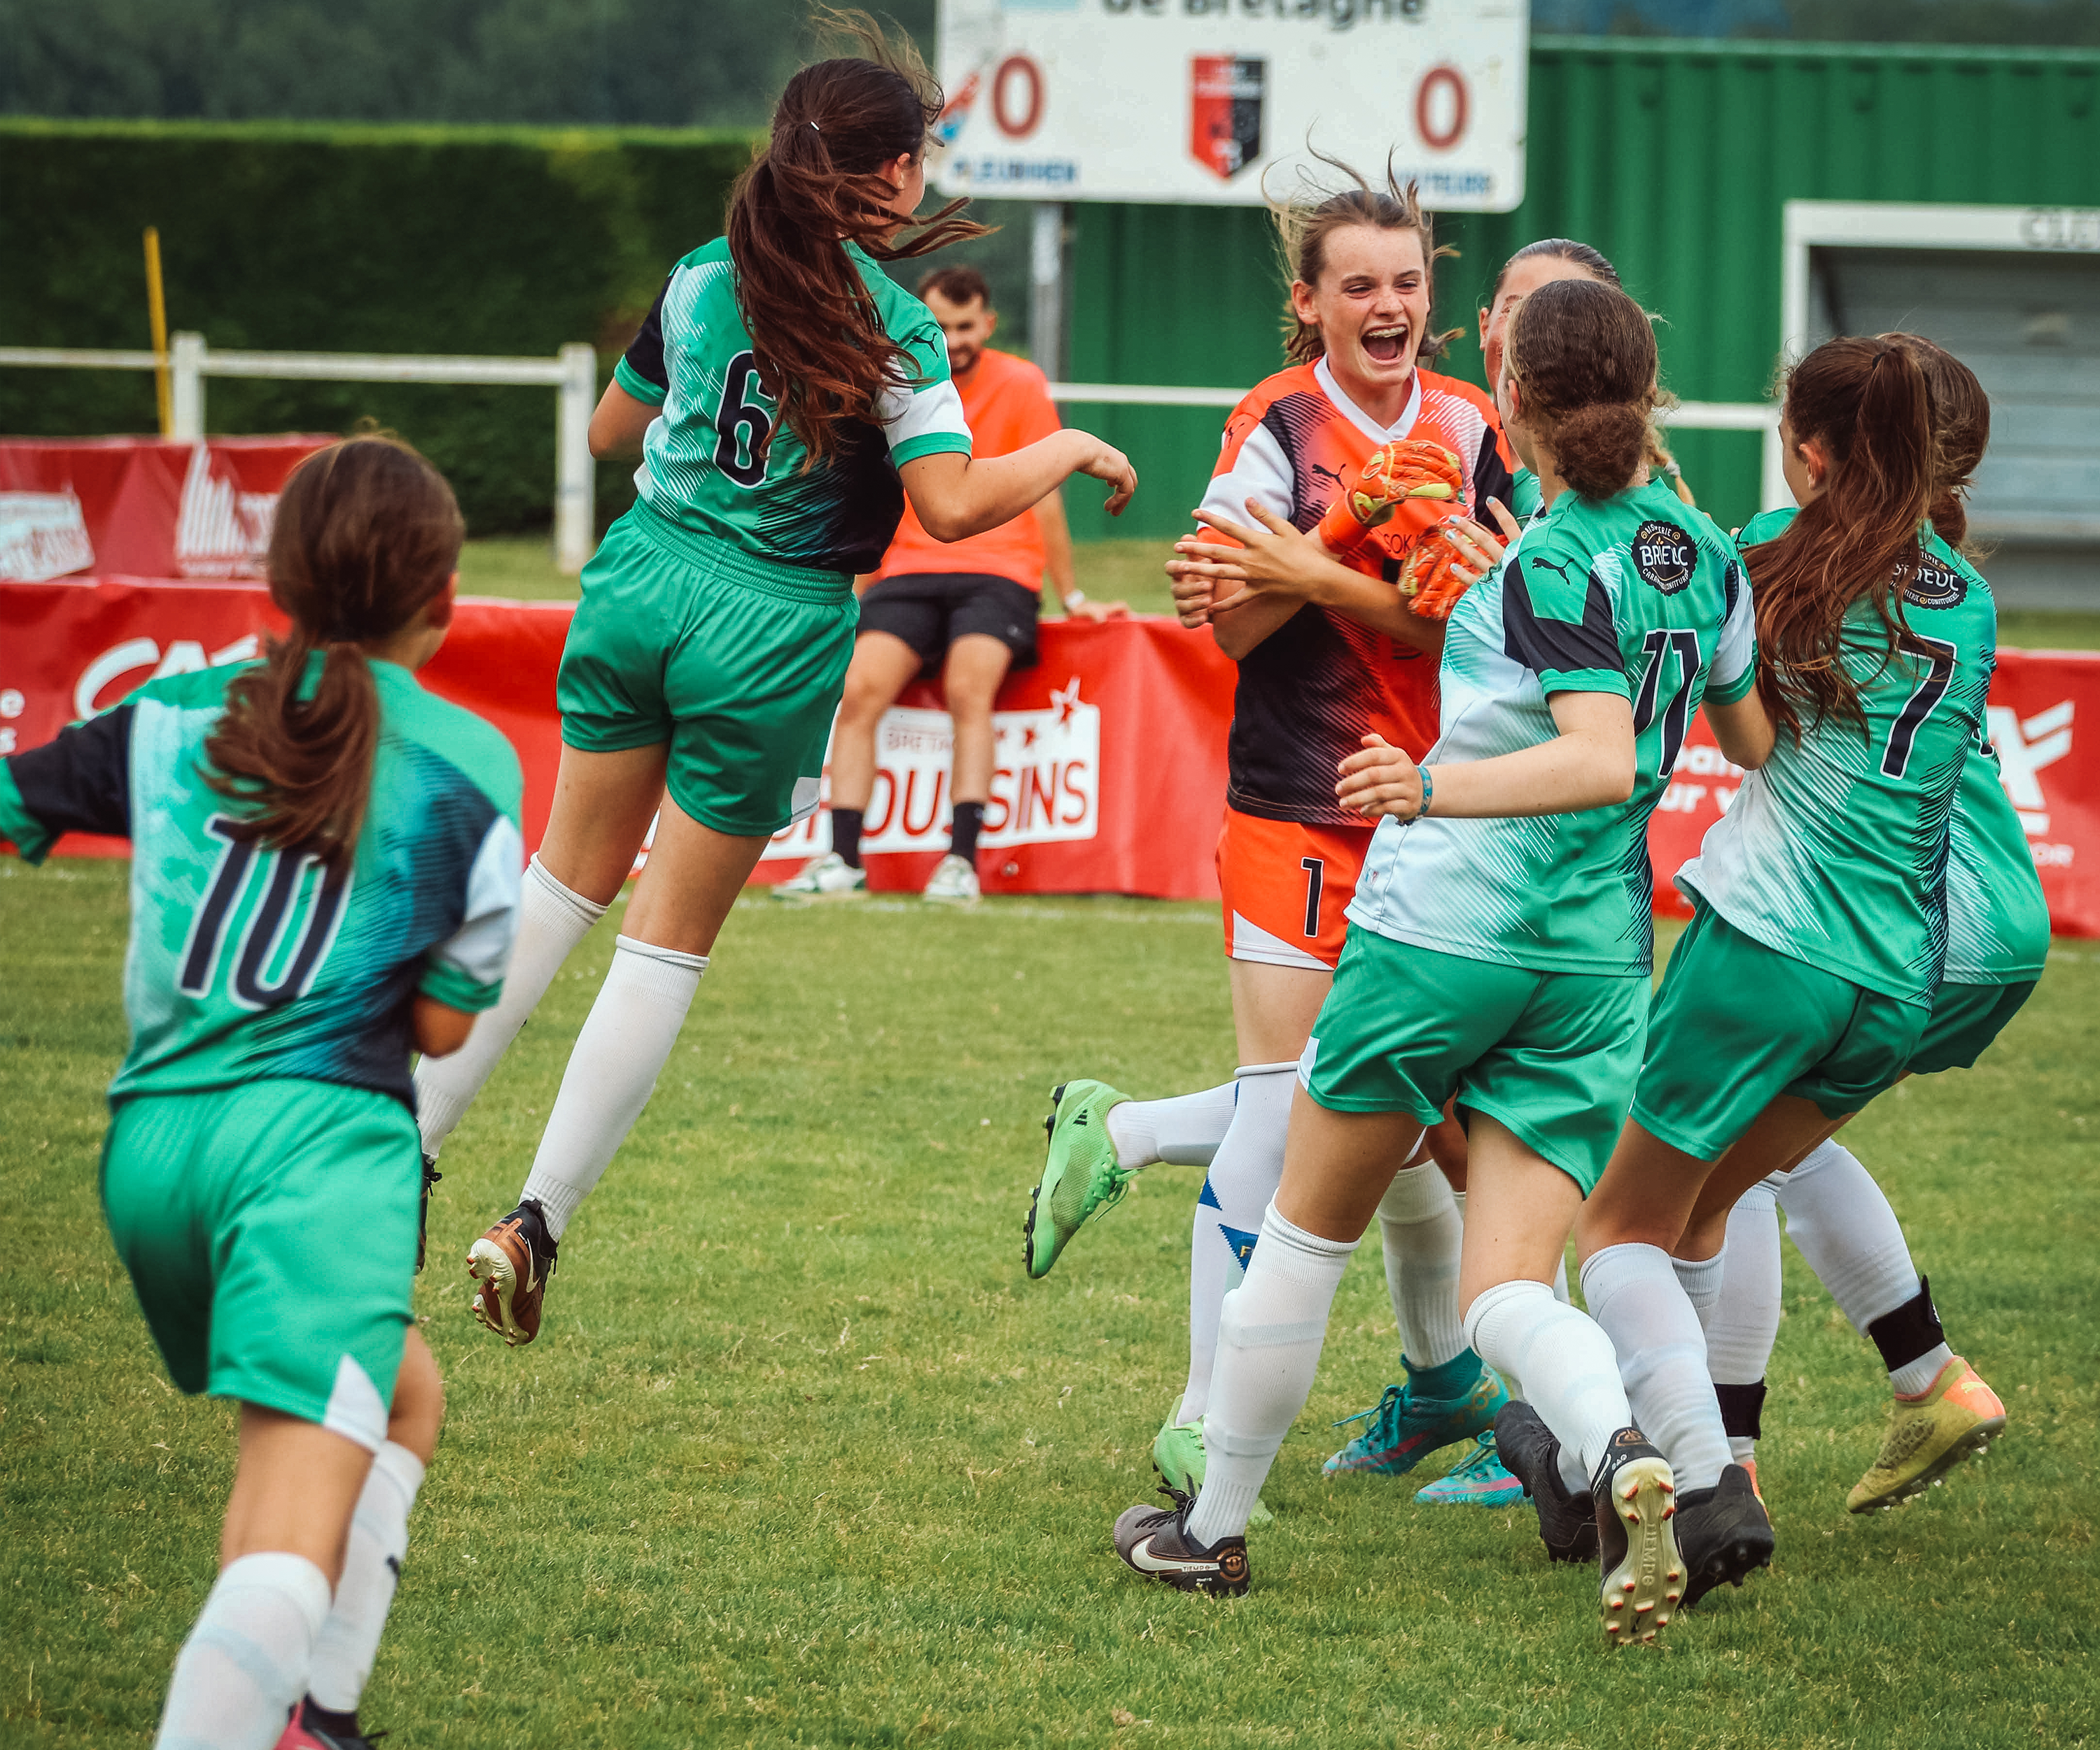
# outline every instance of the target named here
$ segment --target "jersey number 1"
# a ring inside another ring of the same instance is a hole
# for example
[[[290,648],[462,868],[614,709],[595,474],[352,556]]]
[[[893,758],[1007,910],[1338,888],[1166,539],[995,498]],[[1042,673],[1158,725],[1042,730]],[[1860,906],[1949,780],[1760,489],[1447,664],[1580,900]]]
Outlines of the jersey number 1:
[[[293,901],[312,857],[294,849],[259,853],[266,888],[241,937],[230,982],[229,996],[241,1008],[258,1012],[303,996],[310,988],[334,941],[349,892],[350,871],[346,862],[324,870],[311,901],[302,939],[280,978],[271,983],[267,972],[289,930]],[[201,998],[215,982],[222,937],[259,856],[256,841],[232,836],[233,821],[222,815],[211,819],[207,830],[227,843],[189,935],[178,985],[185,994]]]
[[[755,399],[747,399],[759,383],[753,353],[747,350],[735,355],[727,368],[716,419],[719,436],[714,455],[714,462],[721,472],[737,485],[749,489],[762,484],[767,472],[766,443],[774,425],[769,410]]]

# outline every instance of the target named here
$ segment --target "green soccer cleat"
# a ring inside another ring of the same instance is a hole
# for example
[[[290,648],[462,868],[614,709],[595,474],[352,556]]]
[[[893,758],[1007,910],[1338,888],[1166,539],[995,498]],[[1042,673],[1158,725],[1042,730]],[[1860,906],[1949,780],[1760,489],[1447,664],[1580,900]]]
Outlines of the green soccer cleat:
[[[1169,1492],[1193,1498],[1200,1490],[1205,1474],[1206,1457],[1202,1418],[1180,1424],[1169,1418],[1156,1435],[1152,1451],[1154,1466]],[[1261,1526],[1273,1523],[1274,1515],[1258,1497],[1250,1516],[1249,1525]]]
[[[1098,1080],[1076,1079],[1053,1089],[1051,1113],[1044,1122],[1048,1140],[1047,1160],[1024,1224],[1026,1269],[1031,1280],[1045,1277],[1080,1226],[1121,1201],[1135,1172],[1119,1166],[1105,1122],[1109,1111],[1129,1098]]]
[[[1492,1430],[1498,1413],[1510,1399],[1499,1375],[1484,1365],[1477,1382],[1464,1397],[1449,1400],[1414,1396],[1411,1385],[1389,1385],[1378,1405],[1335,1425],[1368,1419],[1369,1427],[1326,1461],[1322,1469],[1328,1476],[1352,1471],[1388,1475],[1404,1474],[1434,1451]]]

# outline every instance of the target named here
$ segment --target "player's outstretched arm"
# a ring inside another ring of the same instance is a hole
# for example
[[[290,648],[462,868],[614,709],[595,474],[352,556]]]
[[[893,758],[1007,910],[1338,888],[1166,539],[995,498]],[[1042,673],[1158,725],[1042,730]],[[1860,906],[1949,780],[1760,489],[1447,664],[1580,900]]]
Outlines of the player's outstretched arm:
[[[1387,816],[1408,822],[1425,813],[1454,818],[1513,818],[1574,813],[1625,802],[1632,794],[1636,773],[1631,704],[1623,695],[1604,693],[1557,693],[1548,700],[1559,734],[1533,747],[1488,760],[1436,765],[1427,769],[1429,800],[1425,810],[1423,770],[1403,752],[1374,734],[1364,737],[1362,750],[1340,762],[1335,794],[1343,807],[1372,818]]]
[[[642,454],[643,437],[649,425],[661,415],[662,408],[633,396],[617,382],[608,383],[588,427],[588,441],[593,457],[600,460],[638,457]]]
[[[1112,489],[1105,507],[1111,516],[1119,514],[1137,488],[1134,469],[1123,453],[1085,431],[1067,428],[1004,456],[982,458],[943,452],[902,463],[898,474],[922,525],[938,541],[956,541],[1000,526],[1029,511],[1074,473],[1108,482]]]
[[[412,1025],[413,1041],[417,1051],[428,1058],[448,1056],[464,1046],[474,1025],[475,1016],[440,1003],[428,995],[418,992],[414,999]]]
[[[1176,547],[1187,569],[1219,584],[1209,611],[1223,646],[1229,615],[1253,612],[1280,621],[1308,601],[1431,654],[1440,654],[1444,636],[1443,622],[1418,615],[1391,585],[1343,564],[1317,536],[1301,531],[1251,497],[1246,501],[1252,527],[1210,512],[1202,514],[1207,522],[1234,546],[1185,536]],[[1274,610],[1277,602],[1287,604],[1281,614]]]
[[[1745,697],[1727,705],[1707,699],[1703,709],[1723,753],[1732,762],[1749,770],[1760,768],[1771,756],[1776,740],[1776,726],[1758,688],[1753,687]]]

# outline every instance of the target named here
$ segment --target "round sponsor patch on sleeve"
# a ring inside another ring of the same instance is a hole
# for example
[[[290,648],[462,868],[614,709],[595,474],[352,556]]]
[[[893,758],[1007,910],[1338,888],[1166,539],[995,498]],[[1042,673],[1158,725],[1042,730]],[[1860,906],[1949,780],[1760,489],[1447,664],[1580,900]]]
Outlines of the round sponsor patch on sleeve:
[[[1960,571],[1940,562],[1929,554],[1923,555],[1914,569],[1906,563],[1899,563],[1896,579],[1903,587],[1903,600],[1907,606],[1930,609],[1946,609],[1959,604],[1966,596],[1968,580]]]
[[[1675,524],[1658,519],[1642,522],[1631,543],[1635,569],[1643,581],[1665,595],[1676,593],[1686,587],[1694,573],[1698,552],[1692,536]]]

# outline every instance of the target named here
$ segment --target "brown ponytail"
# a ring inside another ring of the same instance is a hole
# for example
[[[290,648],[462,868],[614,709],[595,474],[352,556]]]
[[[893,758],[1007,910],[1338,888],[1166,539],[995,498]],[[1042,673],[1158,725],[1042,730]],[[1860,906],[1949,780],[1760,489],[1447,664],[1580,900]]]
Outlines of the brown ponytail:
[[[1626,490],[1646,458],[1652,412],[1657,403],[1657,351],[1649,318],[1621,289],[1592,279],[1551,281],[1523,298],[1511,315],[1505,346],[1504,371],[1520,386],[1522,421],[1546,443],[1560,477],[1582,497],[1604,500]]]
[[[1895,580],[1919,562],[1918,531],[1933,496],[1935,455],[1931,403],[1925,377],[1910,350],[1885,337],[1834,339],[1815,348],[1793,369],[1787,381],[1784,418],[1793,444],[1820,439],[1831,461],[1824,486],[1777,539],[1749,548],[1743,557],[1754,584],[1762,667],[1760,688],[1776,722],[1799,738],[1804,707],[1814,721],[1832,716],[1864,724],[1856,683],[1842,661],[1843,624],[1851,606],[1863,596],[1871,600],[1886,633],[1886,650],[1926,655],[1892,602]]]
[[[929,126],[943,107],[940,89],[907,44],[892,45],[865,13],[823,11],[818,21],[853,38],[862,55],[823,61],[800,70],[789,82],[774,112],[769,139],[731,190],[726,227],[739,311],[750,336],[761,386],[816,464],[836,451],[841,423],[872,419],[879,395],[915,373],[911,360],[885,331],[874,300],[843,245],[851,240],[879,261],[906,260],[990,231],[959,216],[968,201],[951,201],[924,221],[904,227],[888,205],[896,193],[878,170],[901,156],[922,153]]]
[[[337,443],[307,458],[292,474],[279,501],[267,562],[273,600],[292,621],[289,637],[271,641],[262,664],[237,677],[227,689],[225,712],[205,743],[210,787],[236,804],[239,819],[232,835],[276,849],[302,848],[336,866],[353,854],[365,809],[381,723],[375,684],[361,645],[401,630],[444,587],[456,570],[465,530],[449,485],[411,447],[390,438],[365,435]],[[320,650],[325,658],[311,696],[302,697],[310,656]]]
[[[1990,441],[1991,408],[1988,397],[1972,369],[1933,342],[1913,333],[1895,333],[1882,337],[1907,350],[1918,365],[1925,378],[1932,407],[1936,450],[1934,491],[1927,516],[1943,540],[1955,550],[1974,555],[1969,544],[1965,496]]]

